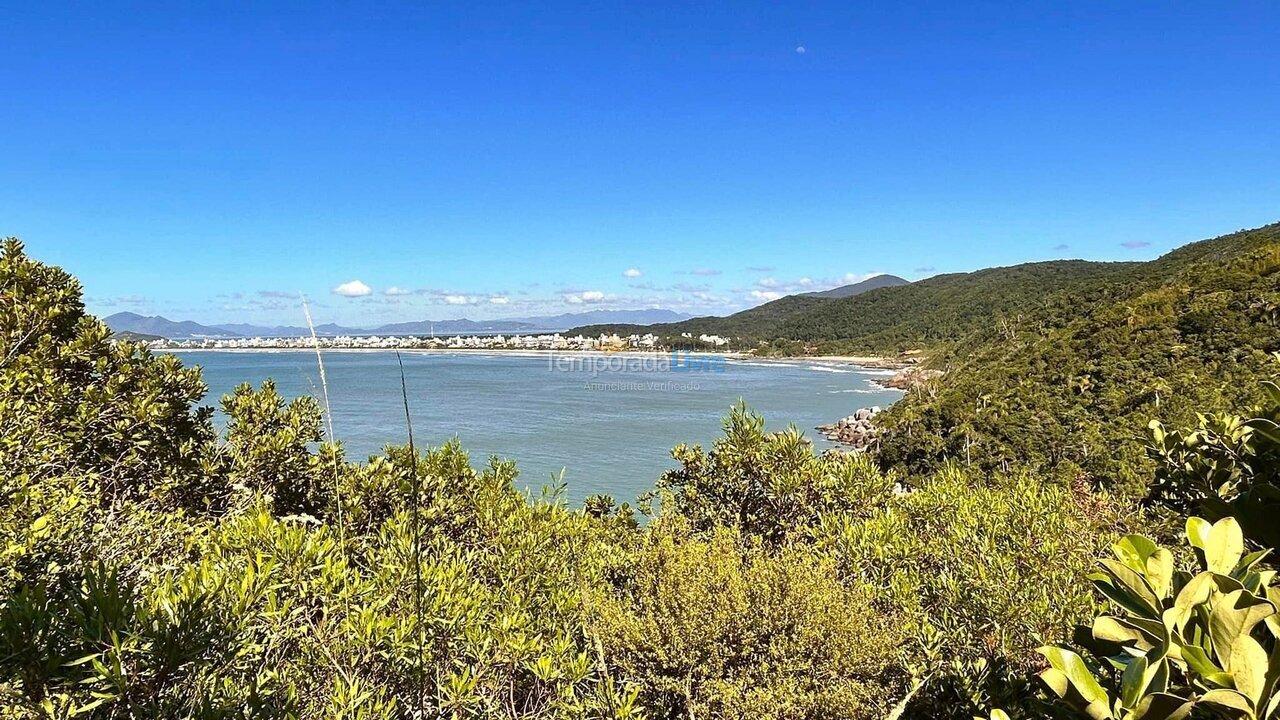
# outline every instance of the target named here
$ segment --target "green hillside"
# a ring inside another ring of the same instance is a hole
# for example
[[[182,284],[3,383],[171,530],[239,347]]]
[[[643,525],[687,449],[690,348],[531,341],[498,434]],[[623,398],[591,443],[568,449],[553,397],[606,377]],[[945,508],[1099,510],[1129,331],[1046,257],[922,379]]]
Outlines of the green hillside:
[[[1280,350],[1280,224],[1188,245],[1151,262],[1125,267],[1105,283],[1060,294],[1016,322],[973,335],[931,363],[946,371],[945,376],[896,404],[883,419],[890,429],[882,449],[882,461],[921,470],[939,465],[946,458],[963,458],[992,469],[1022,463],[1080,473],[1107,483],[1138,488],[1150,474],[1139,429],[1152,417],[1179,424],[1193,422],[1196,409],[1238,407],[1255,398],[1259,381],[1277,370],[1270,354]]]
[[[583,334],[652,332],[662,336],[713,334],[740,339],[745,346],[760,341],[795,340],[821,352],[862,352],[893,353],[908,349],[931,348],[966,337],[1004,319],[1015,320],[1044,304],[1046,296],[1061,291],[1094,288],[1133,264],[1077,261],[1052,261],[939,276],[911,284],[872,290],[852,297],[832,298],[789,296],[725,317],[702,317],[676,323],[647,326],[588,326],[570,331]]]

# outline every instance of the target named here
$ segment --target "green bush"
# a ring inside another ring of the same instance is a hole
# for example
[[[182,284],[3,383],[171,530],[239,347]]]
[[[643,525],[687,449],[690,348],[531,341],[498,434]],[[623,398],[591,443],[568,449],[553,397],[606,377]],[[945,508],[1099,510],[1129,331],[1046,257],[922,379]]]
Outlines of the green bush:
[[[1280,482],[1280,385],[1266,380],[1262,385],[1267,400],[1253,408],[1247,417],[1226,413],[1199,414],[1197,427],[1187,431],[1170,430],[1154,419],[1149,426],[1149,454],[1158,462],[1155,482],[1151,486],[1148,499],[1185,515],[1199,512],[1212,521],[1228,517],[1235,517],[1250,538],[1272,549],[1280,547]]]
[[[614,576],[613,585],[597,590],[595,626],[602,639],[605,655],[624,675],[640,682],[642,702],[660,717],[735,718],[881,718],[905,685],[898,648],[908,639],[895,619],[879,612],[873,589],[839,579],[832,558],[799,544],[774,552],[730,527],[697,534],[679,519],[658,521]]]
[[[1194,516],[1187,521],[1186,536],[1196,555],[1197,572],[1177,571],[1175,554],[1140,535],[1127,536],[1113,547],[1114,560],[1103,560],[1094,581],[1122,614],[1098,616],[1085,640],[1100,662],[1090,663],[1069,648],[1048,645],[1040,650],[1052,666],[1040,675],[1047,688],[1084,716],[1092,719],[1161,720],[1190,717],[1193,713],[1250,718],[1272,718],[1280,707],[1278,639],[1280,635],[1280,587],[1275,586],[1275,571],[1260,565],[1267,551],[1245,553],[1246,543],[1238,523],[1230,516],[1212,524]]]

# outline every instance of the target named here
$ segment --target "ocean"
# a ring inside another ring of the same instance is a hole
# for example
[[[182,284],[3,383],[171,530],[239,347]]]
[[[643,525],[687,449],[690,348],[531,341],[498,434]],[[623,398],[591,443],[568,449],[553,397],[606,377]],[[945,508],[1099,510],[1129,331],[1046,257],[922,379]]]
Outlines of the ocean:
[[[402,351],[416,444],[436,446],[456,436],[469,452],[474,466],[482,466],[491,455],[515,460],[520,471],[519,484],[536,492],[562,476],[567,500],[576,506],[590,495],[604,493],[626,503],[652,488],[662,472],[675,466],[669,451],[680,442],[707,446],[720,435],[722,419],[740,398],[765,418],[769,429],[783,429],[793,423],[821,449],[831,445],[812,429],[865,407],[890,405],[902,393],[876,385],[893,372],[831,362],[695,361],[673,369],[662,359],[631,354],[570,356],[537,354]],[[362,459],[388,445],[407,442],[398,365],[394,351],[324,351],[335,434],[351,459]],[[210,406],[240,383],[258,384],[271,377],[284,397],[321,394],[315,351],[179,351],[184,364],[202,366]]]

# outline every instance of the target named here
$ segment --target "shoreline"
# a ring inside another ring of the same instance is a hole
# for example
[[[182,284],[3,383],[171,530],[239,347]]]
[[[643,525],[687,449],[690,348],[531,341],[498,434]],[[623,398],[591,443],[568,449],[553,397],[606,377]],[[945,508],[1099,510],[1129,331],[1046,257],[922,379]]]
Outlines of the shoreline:
[[[561,355],[566,356],[593,356],[597,357],[628,356],[652,357],[668,355],[670,351],[623,350],[613,351],[569,349],[561,350],[544,349],[452,348],[322,348],[318,349],[323,353],[340,353],[401,352],[407,354],[464,354],[494,356],[504,355],[534,357]],[[849,365],[874,369],[901,369],[910,365],[898,360],[877,356],[830,355],[814,356],[770,356],[762,357],[747,353],[689,351],[689,355],[695,357],[720,356],[732,361],[746,361],[794,365],[809,362]],[[177,354],[201,352],[236,353],[304,353],[313,354],[318,351],[313,347],[285,347],[225,348],[151,348],[151,351]]]

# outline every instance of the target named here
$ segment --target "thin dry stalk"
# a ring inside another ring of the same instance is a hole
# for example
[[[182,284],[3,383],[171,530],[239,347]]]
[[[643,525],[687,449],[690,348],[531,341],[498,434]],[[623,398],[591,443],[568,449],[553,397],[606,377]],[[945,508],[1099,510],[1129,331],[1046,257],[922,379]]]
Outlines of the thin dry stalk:
[[[412,497],[412,505],[414,584],[415,632],[417,647],[416,669],[419,685],[416,692],[418,718],[425,718],[424,702],[425,698],[424,649],[424,639],[422,621],[421,539],[420,516],[421,486],[417,470],[418,457],[414,440],[404,367],[401,354],[397,348],[396,355],[399,366],[403,401],[408,437],[410,460],[410,477]]]

